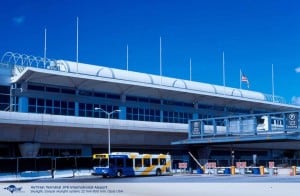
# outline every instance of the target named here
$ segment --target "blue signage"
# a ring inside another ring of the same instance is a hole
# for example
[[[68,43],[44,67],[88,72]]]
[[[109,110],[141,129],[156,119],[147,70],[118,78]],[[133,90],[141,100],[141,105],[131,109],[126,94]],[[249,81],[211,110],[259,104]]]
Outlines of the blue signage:
[[[286,116],[286,124],[285,129],[298,129],[298,113],[294,112],[295,113],[287,113]]]
[[[192,124],[192,128],[191,132],[192,130],[191,134],[194,136],[199,136],[200,134],[200,122],[193,122]]]

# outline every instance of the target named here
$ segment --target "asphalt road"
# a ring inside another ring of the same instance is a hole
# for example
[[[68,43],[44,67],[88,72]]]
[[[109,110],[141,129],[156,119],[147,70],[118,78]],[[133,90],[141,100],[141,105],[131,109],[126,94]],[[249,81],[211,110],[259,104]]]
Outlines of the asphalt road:
[[[115,178],[104,178],[97,176],[87,176],[63,178],[54,178],[42,179],[24,182],[16,182],[0,183],[0,196],[11,196],[12,194],[35,195],[51,196],[55,195],[70,196],[78,195],[91,196],[101,195],[142,196],[154,196],[158,195],[177,196],[187,195],[220,196],[266,196],[270,195],[274,196],[291,195],[298,195],[299,191],[300,175],[295,176],[283,175],[274,176],[266,175],[219,175],[197,174],[177,174],[170,176],[127,177]]]
[[[263,176],[259,175],[211,175],[203,174],[205,175],[193,174],[176,174],[171,176],[157,176],[135,177],[108,178],[103,178],[100,176],[86,176],[70,178],[43,179],[38,180],[35,182],[56,182],[54,183],[61,182],[68,182],[72,183],[81,182],[81,183],[85,182],[89,183],[93,182],[98,183],[98,182],[107,183],[179,183],[177,182],[184,183],[300,183],[300,175],[295,176],[281,175],[276,176],[264,175]]]

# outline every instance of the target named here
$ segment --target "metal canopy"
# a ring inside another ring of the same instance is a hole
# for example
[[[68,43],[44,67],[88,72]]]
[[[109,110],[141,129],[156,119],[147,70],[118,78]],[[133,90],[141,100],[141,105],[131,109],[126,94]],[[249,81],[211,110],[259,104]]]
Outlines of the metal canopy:
[[[26,68],[19,76],[14,78],[12,82],[19,83],[28,82],[51,85],[62,86],[77,89],[98,92],[107,92],[125,95],[138,95],[142,97],[147,97],[163,99],[168,99],[176,101],[192,103],[197,103],[211,106],[232,107],[240,109],[250,110],[252,109],[257,110],[274,112],[279,111],[286,111],[300,109],[300,106],[272,102],[229,96],[224,96],[216,94],[210,94],[191,91],[184,89],[173,88],[164,86],[157,86],[114,79],[96,76],[90,76],[73,73],[68,73],[51,70],[34,68]]]

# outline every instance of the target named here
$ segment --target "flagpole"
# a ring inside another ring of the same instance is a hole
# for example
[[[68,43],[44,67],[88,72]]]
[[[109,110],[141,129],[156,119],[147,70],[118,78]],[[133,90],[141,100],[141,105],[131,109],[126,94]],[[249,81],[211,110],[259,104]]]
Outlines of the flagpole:
[[[162,48],[161,35],[160,37],[160,71],[161,83],[162,85]]]
[[[45,27],[44,36],[44,69],[46,65],[46,55],[47,41],[46,42],[47,38],[47,30]]]
[[[242,72],[240,68],[240,79],[239,77],[240,84],[240,88],[241,90],[242,82]]]
[[[127,47],[126,58],[126,62],[127,60],[126,64],[127,72],[128,70],[128,45],[127,43]]]
[[[192,62],[190,57],[190,82],[192,79]]]
[[[79,34],[78,29],[79,23],[79,19],[77,16],[76,34],[76,60],[77,72],[78,74],[78,52],[79,54],[78,49],[78,39],[79,35],[77,34]]]
[[[226,87],[225,80],[225,63],[224,50],[223,53],[222,58],[222,62],[223,76],[223,84],[224,90],[223,88],[224,92],[224,96],[225,94],[225,85]]]
[[[225,81],[225,64],[224,51],[223,52],[223,86],[225,87],[226,86]]]
[[[275,101],[274,98],[274,72],[273,63],[272,66],[272,97],[273,103]]]

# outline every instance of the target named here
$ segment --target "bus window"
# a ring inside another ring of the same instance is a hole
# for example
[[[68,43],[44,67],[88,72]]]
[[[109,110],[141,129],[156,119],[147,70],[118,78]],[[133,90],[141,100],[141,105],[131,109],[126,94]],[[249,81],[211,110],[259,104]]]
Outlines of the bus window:
[[[116,159],[117,168],[118,167],[124,167],[124,159],[120,158]]]
[[[135,158],[135,167],[142,167],[142,159],[141,158],[137,158],[136,160]]]
[[[153,158],[152,161],[152,165],[158,165],[158,159],[157,158]]]
[[[144,158],[144,167],[150,167],[150,158]]]
[[[113,168],[114,166],[115,168],[115,159],[114,158],[110,158],[109,161],[109,167]]]
[[[98,159],[94,159],[93,162],[94,164],[92,165],[102,167],[107,167],[108,165],[108,159],[107,158],[101,159],[102,158]]]
[[[166,165],[166,159],[165,158],[161,158],[160,161],[160,165]]]
[[[126,159],[126,167],[133,167],[133,159]]]

